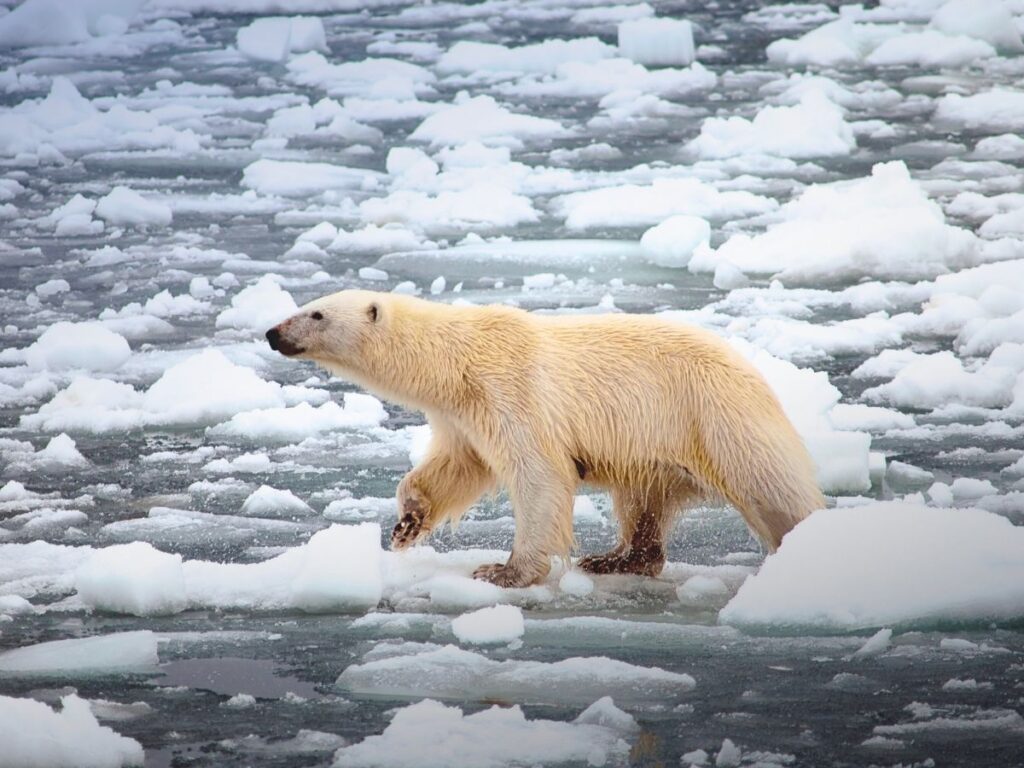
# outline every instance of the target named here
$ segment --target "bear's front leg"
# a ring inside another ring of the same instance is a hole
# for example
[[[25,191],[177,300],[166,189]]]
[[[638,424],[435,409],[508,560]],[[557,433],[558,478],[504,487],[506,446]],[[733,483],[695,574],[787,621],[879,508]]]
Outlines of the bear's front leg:
[[[406,549],[424,538],[445,520],[458,518],[483,493],[494,485],[494,477],[472,449],[448,430],[435,425],[432,443],[424,460],[403,478],[397,489],[397,496],[399,520],[392,533],[391,546],[394,550]]]
[[[542,462],[538,460],[520,463],[520,471],[507,481],[515,518],[515,532],[512,553],[506,564],[485,564],[474,571],[473,576],[506,588],[527,587],[544,579],[550,570],[552,554],[568,558],[573,541],[572,524],[572,504],[577,478],[574,466]]]

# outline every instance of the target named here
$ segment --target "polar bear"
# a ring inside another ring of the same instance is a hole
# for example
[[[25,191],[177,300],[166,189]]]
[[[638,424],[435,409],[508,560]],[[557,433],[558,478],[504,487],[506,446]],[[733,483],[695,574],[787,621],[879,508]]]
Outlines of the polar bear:
[[[677,512],[708,496],[734,504],[752,531],[773,551],[793,525],[824,504],[810,456],[770,388],[751,364],[716,335],[702,329],[639,315],[558,316],[533,314],[507,306],[453,306],[403,295],[347,290],[315,300],[265,334],[272,348],[287,356],[312,360],[334,373],[386,399],[423,412],[433,431],[425,459],[402,479],[397,490],[399,518],[391,539],[394,550],[410,547],[446,520],[456,521],[483,493],[505,487],[516,515],[514,541],[509,562],[480,566],[473,575],[505,587],[525,587],[547,576],[553,555],[568,558],[573,547],[572,508],[576,488],[584,482],[610,491],[619,525],[619,543],[612,551],[580,559],[579,566],[594,573],[659,574],[665,560],[665,539]]]

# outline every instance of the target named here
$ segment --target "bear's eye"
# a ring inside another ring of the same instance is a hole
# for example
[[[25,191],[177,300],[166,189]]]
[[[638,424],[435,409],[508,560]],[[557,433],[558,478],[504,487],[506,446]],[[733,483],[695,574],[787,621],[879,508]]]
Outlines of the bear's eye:
[[[323,315],[320,311],[316,311],[311,314],[311,318],[318,321],[323,320]]]
[[[367,315],[371,322],[377,322],[379,315],[379,308],[377,304],[373,303],[368,307],[367,311]]]

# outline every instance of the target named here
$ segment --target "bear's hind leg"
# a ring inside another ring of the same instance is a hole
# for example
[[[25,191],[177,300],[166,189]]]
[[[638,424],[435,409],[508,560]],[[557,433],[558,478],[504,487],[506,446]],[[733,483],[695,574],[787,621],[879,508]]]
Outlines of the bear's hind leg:
[[[607,553],[580,558],[578,565],[582,570],[598,574],[616,573],[655,576],[659,574],[665,563],[665,537],[676,513],[687,501],[698,495],[696,487],[686,479],[656,482],[643,491],[630,488],[618,488],[613,491],[613,503],[620,527],[620,543]]]

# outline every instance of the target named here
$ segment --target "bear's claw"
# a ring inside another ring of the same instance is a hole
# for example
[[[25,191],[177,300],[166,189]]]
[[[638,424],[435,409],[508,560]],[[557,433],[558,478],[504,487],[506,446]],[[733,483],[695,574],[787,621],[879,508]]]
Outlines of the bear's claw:
[[[496,563],[479,566],[473,573],[473,578],[483,580],[504,588],[515,588],[528,586],[532,583],[531,579],[525,577],[520,570],[507,564]]]
[[[596,574],[634,574],[653,577],[659,574],[664,564],[664,556],[659,557],[654,553],[636,553],[616,548],[606,553],[583,557],[576,564],[582,570]]]
[[[426,512],[419,500],[415,498],[407,498],[404,503],[402,515],[393,530],[391,538],[391,549],[400,550],[410,547],[430,531],[425,526]]]

